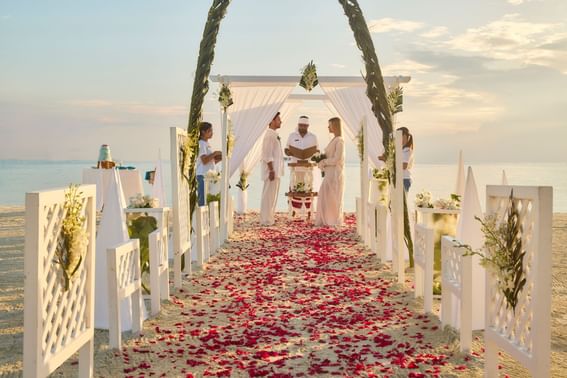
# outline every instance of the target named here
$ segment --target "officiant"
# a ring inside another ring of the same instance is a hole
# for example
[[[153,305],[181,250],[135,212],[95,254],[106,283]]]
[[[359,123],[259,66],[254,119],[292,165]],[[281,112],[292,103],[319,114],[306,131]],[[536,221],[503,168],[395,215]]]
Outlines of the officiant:
[[[291,133],[288,138],[285,150],[284,151],[286,155],[291,157],[292,162],[296,163],[298,159],[291,154],[290,147],[294,147],[298,149],[304,150],[311,147],[315,147],[318,151],[318,144],[317,137],[312,133],[308,131],[309,125],[309,117],[304,115],[299,117],[298,123],[297,130]]]
[[[297,130],[293,132],[289,135],[286,147],[284,151],[287,156],[290,156],[290,167],[291,171],[289,192],[288,196],[289,214],[293,217],[300,211],[307,213],[307,219],[311,219],[311,214],[313,198],[313,169],[312,165],[308,160],[314,154],[319,151],[317,137],[312,133],[308,131],[309,125],[309,117],[305,116],[300,116],[298,122]]]

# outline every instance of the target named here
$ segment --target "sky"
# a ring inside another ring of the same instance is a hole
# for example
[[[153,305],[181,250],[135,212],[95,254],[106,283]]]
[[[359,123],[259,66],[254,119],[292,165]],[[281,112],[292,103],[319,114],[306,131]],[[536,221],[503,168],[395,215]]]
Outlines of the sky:
[[[211,1],[193,0],[148,1],[144,0],[99,1],[55,0],[18,1],[0,0],[0,159],[96,160],[100,144],[109,144],[115,160],[126,162],[169,157],[169,127],[186,128],[198,48]],[[404,85],[404,111],[398,117],[399,124],[408,127],[414,135],[416,161],[426,163],[455,163],[460,149],[469,162],[546,162],[567,164],[567,0],[358,0],[372,34],[383,75],[411,75],[411,81]],[[299,75],[302,67],[313,59],[319,75],[360,76],[364,66],[341,5],[335,0],[233,0],[220,28],[212,74],[239,75]],[[305,103],[296,112],[312,116],[312,128],[323,145],[329,140],[325,121],[333,115],[322,103]],[[216,87],[212,85],[204,107],[204,118],[220,126]],[[286,136],[296,125],[296,117],[286,120],[280,134]],[[346,154],[356,161],[355,147],[350,143]],[[219,145],[219,129],[212,145]]]

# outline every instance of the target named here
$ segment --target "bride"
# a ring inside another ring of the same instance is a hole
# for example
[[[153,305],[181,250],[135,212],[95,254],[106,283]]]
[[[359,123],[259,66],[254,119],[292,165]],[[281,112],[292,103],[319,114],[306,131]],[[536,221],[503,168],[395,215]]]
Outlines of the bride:
[[[324,173],[324,178],[319,190],[315,225],[322,226],[320,225],[336,226],[341,225],[343,220],[344,169],[344,160],[345,150],[344,141],[341,135],[342,131],[341,122],[339,118],[335,117],[328,120],[328,128],[330,133],[334,134],[334,138],[330,142],[325,149],[325,159],[319,162],[318,166]]]

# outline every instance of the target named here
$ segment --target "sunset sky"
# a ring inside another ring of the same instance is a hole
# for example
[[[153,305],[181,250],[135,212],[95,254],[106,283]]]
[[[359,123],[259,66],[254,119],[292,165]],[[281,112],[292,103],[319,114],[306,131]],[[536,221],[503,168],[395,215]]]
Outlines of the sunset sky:
[[[199,43],[211,1],[156,1],[134,0],[92,2],[82,1],[2,1],[0,5],[0,159],[96,159],[100,144],[110,144],[114,158],[127,161],[156,159],[160,148],[163,157],[169,157],[169,126],[186,127]],[[468,160],[480,162],[567,162],[567,0],[448,0],[410,1],[360,0],[384,75],[408,75],[413,78],[404,88],[404,111],[398,120],[415,134],[417,162],[452,162],[461,148]],[[335,0],[285,1],[233,0],[220,31],[212,73],[230,75],[298,75],[302,66],[313,59],[320,75],[359,75],[364,67],[342,8]],[[313,130],[326,142],[325,120],[333,115],[321,104],[314,103],[297,110],[313,117]],[[213,85],[205,107],[205,118],[218,125],[218,106]],[[288,120],[281,134],[289,132],[297,120]]]

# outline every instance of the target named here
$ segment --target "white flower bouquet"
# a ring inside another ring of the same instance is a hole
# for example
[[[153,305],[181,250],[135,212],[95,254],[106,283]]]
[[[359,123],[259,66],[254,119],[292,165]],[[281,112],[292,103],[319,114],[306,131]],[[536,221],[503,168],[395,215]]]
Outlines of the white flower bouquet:
[[[159,200],[156,198],[152,197],[148,195],[143,195],[139,193],[134,197],[130,197],[129,201],[130,201],[128,208],[155,208],[159,207]]]
[[[432,197],[431,193],[428,191],[423,191],[417,194],[416,193],[415,201],[415,205],[416,207],[425,208],[433,208]]]
[[[205,175],[205,179],[212,183],[217,183],[220,179],[221,175],[220,172],[218,172],[214,170],[209,170]]]

